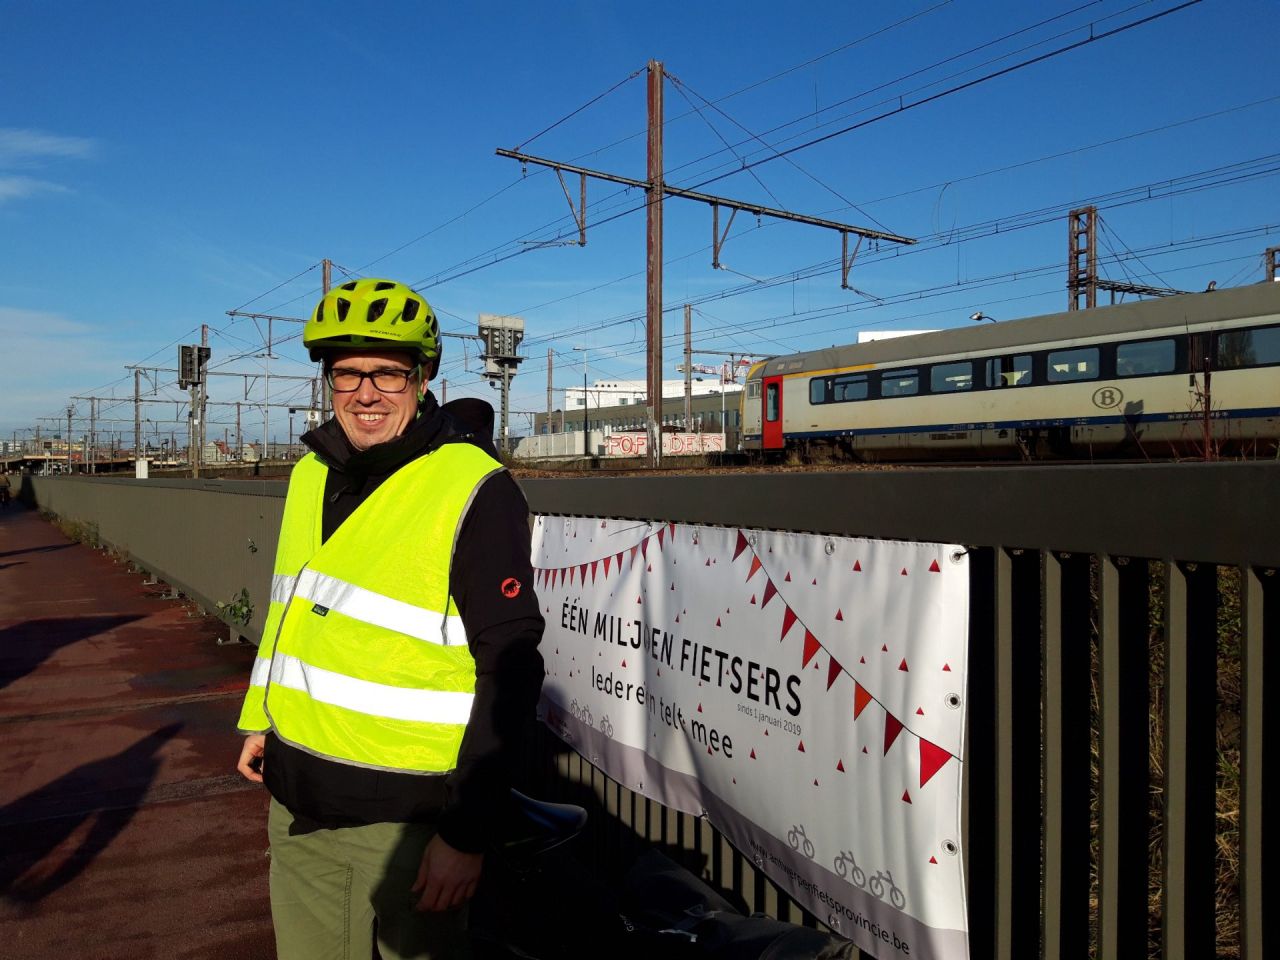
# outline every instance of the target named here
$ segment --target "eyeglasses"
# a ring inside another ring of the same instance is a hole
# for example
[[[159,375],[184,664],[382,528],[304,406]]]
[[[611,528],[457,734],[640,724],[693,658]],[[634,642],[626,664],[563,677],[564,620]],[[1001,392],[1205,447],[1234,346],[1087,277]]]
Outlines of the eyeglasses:
[[[370,380],[375,389],[383,393],[400,393],[405,390],[411,377],[417,376],[420,368],[415,366],[408,369],[380,369],[368,372],[339,367],[331,368],[326,375],[326,379],[331,389],[336,393],[346,393],[357,392],[361,387],[365,379]]]

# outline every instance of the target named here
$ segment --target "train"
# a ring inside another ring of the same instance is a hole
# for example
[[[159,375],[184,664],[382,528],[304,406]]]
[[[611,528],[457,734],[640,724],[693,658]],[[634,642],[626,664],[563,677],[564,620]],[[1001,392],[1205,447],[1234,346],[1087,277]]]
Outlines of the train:
[[[751,457],[768,459],[818,453],[859,460],[1010,459],[1160,458],[1211,455],[1276,456],[1280,427],[1280,281],[877,340],[768,358],[749,368],[741,401],[741,446]]]

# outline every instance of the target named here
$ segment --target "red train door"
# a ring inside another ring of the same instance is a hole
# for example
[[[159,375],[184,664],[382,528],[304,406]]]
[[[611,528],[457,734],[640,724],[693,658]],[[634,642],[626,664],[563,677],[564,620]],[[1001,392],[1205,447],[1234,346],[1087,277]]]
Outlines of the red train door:
[[[763,398],[762,445],[764,449],[782,449],[784,445],[783,436],[782,399],[783,376],[766,377],[763,382]]]

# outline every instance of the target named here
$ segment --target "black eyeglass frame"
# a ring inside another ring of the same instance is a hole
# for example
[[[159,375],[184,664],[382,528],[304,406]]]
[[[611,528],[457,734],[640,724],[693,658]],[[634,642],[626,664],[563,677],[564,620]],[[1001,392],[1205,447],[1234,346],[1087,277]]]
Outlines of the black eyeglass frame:
[[[370,371],[359,371],[348,368],[332,367],[325,371],[325,381],[334,393],[354,393],[360,390],[365,380],[369,380],[378,392],[386,394],[401,394],[407,389],[410,378],[416,375],[421,375],[422,365],[418,364],[406,370],[396,369],[381,369]],[[355,387],[339,388],[334,381],[335,371],[348,376],[354,375],[359,378]],[[398,388],[389,389],[379,385],[378,378],[388,376],[403,380]]]

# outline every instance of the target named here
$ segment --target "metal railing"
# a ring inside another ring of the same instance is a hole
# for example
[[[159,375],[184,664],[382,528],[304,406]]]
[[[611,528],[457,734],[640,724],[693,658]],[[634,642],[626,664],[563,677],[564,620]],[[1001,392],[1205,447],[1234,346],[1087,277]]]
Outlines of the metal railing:
[[[967,544],[971,551],[970,656],[964,794],[971,953],[972,958],[1197,958],[1224,955],[1260,960],[1276,943],[1275,894],[1264,870],[1278,846],[1264,815],[1273,789],[1263,746],[1276,744],[1276,708],[1263,698],[1280,651],[1280,463],[903,469],[833,473],[525,480],[522,484],[534,512],[698,523]],[[56,513],[98,523],[103,540],[126,547],[147,567],[220,597],[250,577],[265,597],[283,486],[229,482],[115,481],[37,478],[33,496]],[[603,873],[644,840],[671,847],[713,882],[742,894],[751,907],[785,919],[815,923],[704,821],[663,808],[621,786],[556,742],[554,790],[596,805],[594,853]],[[257,553],[245,557],[244,539],[256,537]]]

